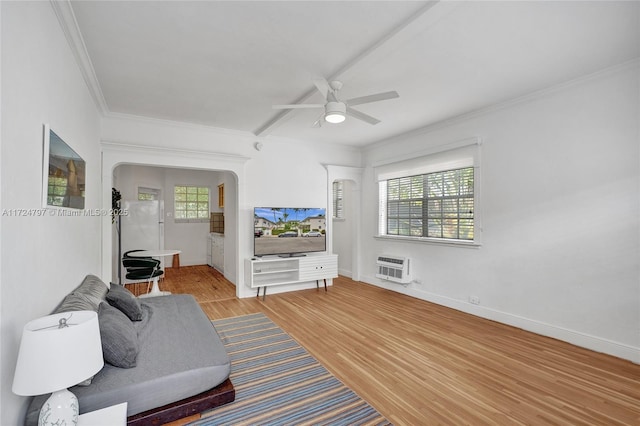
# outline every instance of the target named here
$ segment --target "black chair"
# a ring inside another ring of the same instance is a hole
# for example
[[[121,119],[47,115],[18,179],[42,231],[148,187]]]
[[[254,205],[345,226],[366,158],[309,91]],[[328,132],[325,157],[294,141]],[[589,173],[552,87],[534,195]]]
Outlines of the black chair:
[[[122,261],[127,272],[125,276],[129,283],[144,282],[148,282],[147,293],[149,292],[152,282],[156,282],[165,272],[159,268],[160,261],[152,258],[138,257],[124,257]]]
[[[133,258],[136,259],[149,259],[155,261],[158,268],[160,264],[160,260],[154,259],[152,257],[144,256],[146,257],[130,256],[130,253],[145,251],[142,249],[136,249],[134,250],[130,250],[124,253],[123,255],[123,259]]]
[[[155,262],[155,268],[158,269],[160,268],[161,261],[148,256],[130,256],[130,253],[145,251],[142,249],[133,249],[135,250],[130,250],[124,253],[123,256],[123,260],[126,259],[146,259]]]

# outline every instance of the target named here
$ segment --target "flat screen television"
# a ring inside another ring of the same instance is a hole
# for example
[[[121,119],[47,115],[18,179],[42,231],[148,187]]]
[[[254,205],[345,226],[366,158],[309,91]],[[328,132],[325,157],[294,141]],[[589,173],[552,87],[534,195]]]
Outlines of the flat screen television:
[[[254,207],[254,256],[259,257],[263,256],[278,255],[284,257],[303,256],[307,253],[326,251],[326,208]]]

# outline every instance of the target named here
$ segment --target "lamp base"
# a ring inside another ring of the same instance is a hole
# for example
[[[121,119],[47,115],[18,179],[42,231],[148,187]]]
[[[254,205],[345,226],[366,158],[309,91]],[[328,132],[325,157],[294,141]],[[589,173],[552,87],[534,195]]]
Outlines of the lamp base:
[[[44,404],[40,412],[38,423],[39,426],[70,426],[78,424],[79,410],[79,406],[77,398],[74,394],[66,389],[52,393]]]

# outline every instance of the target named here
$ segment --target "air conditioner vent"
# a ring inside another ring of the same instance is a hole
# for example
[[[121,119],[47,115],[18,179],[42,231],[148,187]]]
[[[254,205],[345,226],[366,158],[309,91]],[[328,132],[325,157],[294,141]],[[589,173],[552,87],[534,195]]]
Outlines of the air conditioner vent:
[[[410,269],[410,262],[409,258],[387,255],[380,255],[377,259],[377,270],[376,277],[395,282],[405,284],[411,282]]]
[[[402,265],[404,263],[405,259],[403,258],[396,258],[385,256],[379,256],[377,261],[391,263]]]

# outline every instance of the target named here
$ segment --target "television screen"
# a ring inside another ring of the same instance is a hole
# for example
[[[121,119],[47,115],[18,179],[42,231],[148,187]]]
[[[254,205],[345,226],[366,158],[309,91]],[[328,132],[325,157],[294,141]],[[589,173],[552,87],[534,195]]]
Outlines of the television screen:
[[[319,252],[326,251],[326,208],[295,208],[255,207],[254,212],[254,256],[280,255],[293,256],[311,252]]]

